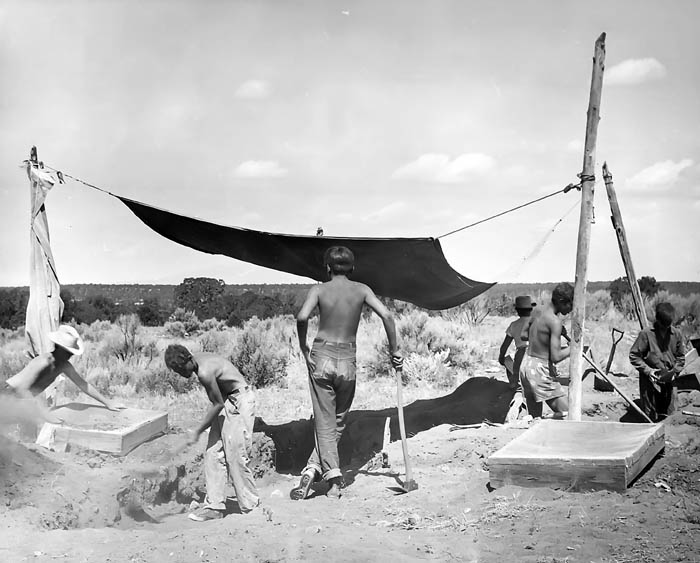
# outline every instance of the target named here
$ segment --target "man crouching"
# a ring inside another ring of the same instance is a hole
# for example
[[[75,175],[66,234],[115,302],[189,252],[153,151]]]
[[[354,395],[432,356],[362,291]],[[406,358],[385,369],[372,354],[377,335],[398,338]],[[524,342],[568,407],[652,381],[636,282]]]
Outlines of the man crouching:
[[[186,379],[195,373],[212,404],[199,426],[188,434],[187,445],[196,443],[201,433],[209,427],[208,443],[204,458],[204,469],[206,488],[206,504],[199,512],[189,514],[190,520],[201,521],[223,518],[225,511],[227,477],[231,480],[241,512],[248,513],[260,503],[252,472],[248,465],[252,444],[255,404],[254,394],[237,368],[224,358],[210,353],[191,354],[183,345],[169,345],[165,352],[165,365]]]

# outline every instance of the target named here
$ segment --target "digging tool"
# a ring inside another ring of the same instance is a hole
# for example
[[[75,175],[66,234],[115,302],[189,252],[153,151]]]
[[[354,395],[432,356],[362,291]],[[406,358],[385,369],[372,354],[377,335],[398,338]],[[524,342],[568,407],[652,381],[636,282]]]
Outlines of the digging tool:
[[[394,369],[397,382],[397,405],[399,424],[400,435],[402,444],[402,448],[405,467],[405,479],[401,488],[404,494],[417,489],[418,485],[413,479],[408,452],[406,435],[403,409],[402,386],[402,369]]]
[[[623,337],[625,332],[618,329],[613,328],[611,333],[612,341],[612,346],[609,355],[605,370],[605,373],[608,374],[610,370],[613,360],[617,346]],[[616,334],[618,335],[616,338]]]
[[[614,383],[611,380],[594,362],[587,354],[583,354],[583,359],[594,369],[596,373],[604,379],[607,383],[611,385],[614,390],[638,413],[649,422],[653,424],[653,421]],[[570,343],[570,336],[563,334],[564,338]]]

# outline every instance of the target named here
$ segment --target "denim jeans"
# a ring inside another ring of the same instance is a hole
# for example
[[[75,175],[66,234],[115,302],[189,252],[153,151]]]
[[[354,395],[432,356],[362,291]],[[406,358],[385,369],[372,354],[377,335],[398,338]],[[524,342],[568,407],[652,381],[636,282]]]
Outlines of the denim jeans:
[[[212,423],[209,432],[208,443],[204,458],[204,470],[206,485],[206,507],[218,510],[225,510],[226,486],[229,479],[232,483],[241,512],[248,512],[257,506],[259,502],[258,492],[248,464],[252,446],[253,428],[255,413],[255,398],[252,390],[244,390],[227,398],[219,415]]]
[[[338,343],[315,339],[310,354],[315,364],[315,370],[309,374],[310,387],[314,418],[315,448],[308,461],[306,469],[313,469],[326,480],[342,476],[339,462],[338,445],[346,424],[346,418],[354,398],[356,383],[356,343]]]

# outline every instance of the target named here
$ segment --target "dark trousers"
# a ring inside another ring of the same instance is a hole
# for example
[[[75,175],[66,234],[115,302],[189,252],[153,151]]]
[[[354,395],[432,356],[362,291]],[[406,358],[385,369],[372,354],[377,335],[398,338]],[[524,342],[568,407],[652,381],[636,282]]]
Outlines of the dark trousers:
[[[646,375],[640,372],[639,377],[641,408],[653,422],[657,422],[662,421],[668,415],[673,413],[675,406],[676,392],[674,388],[671,384],[659,384],[654,382]]]

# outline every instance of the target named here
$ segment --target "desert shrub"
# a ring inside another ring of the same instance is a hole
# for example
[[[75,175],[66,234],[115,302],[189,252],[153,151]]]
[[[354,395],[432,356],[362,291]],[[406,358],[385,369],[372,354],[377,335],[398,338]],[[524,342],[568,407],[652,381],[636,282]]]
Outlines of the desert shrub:
[[[514,309],[514,304],[513,306],[514,298],[505,293],[497,295],[493,295],[486,297],[488,307],[490,314],[503,317],[508,317],[513,315]]]
[[[455,377],[454,370],[452,370],[448,359],[449,355],[449,349],[444,350],[426,355],[411,353],[405,358],[402,379],[405,383],[422,381],[430,383],[440,387],[449,387],[453,385],[455,381]]]
[[[473,345],[471,321],[455,321],[455,318],[459,318],[459,311],[454,318],[445,318],[438,316],[431,316],[422,311],[414,311],[409,315],[399,317],[397,321],[397,330],[400,340],[401,347],[405,354],[415,353],[427,356],[445,350],[449,350],[449,358],[451,365],[461,369],[466,369],[473,364],[471,349]]]
[[[226,322],[222,321],[215,318],[209,318],[202,321],[199,329],[202,331],[220,331],[226,329]]]
[[[119,330],[120,335],[119,344],[114,351],[115,355],[124,361],[134,356],[140,351],[139,332],[141,324],[138,315],[132,313],[128,315],[120,315],[117,319],[115,324]]]
[[[606,317],[613,305],[609,292],[605,290],[598,290],[594,292],[586,294],[586,318],[592,320],[601,320]]]
[[[230,360],[241,372],[250,384],[257,388],[277,384],[284,384],[288,359],[291,348],[291,325],[279,317],[261,320],[254,317],[245,323],[236,340]]]
[[[97,320],[89,324],[82,324],[75,328],[77,329],[85,341],[98,342],[104,337],[104,335],[112,330],[113,326],[111,322],[106,320]]]
[[[117,382],[115,382],[107,369],[100,367],[95,367],[86,375],[86,380],[99,391],[99,392],[108,397],[113,396],[114,392],[112,385]]]
[[[488,299],[483,295],[470,300],[456,309],[463,315],[464,321],[471,326],[476,326],[481,324],[490,313],[490,304]]]
[[[421,310],[415,310],[406,315],[399,316],[396,320],[397,332],[402,352],[406,358],[412,358],[413,366],[431,365],[433,377],[444,376],[445,381],[431,381],[440,385],[450,385],[456,376],[455,370],[470,371],[476,364],[484,359],[488,347],[482,347],[475,333],[478,329],[473,328],[458,311],[452,311],[449,319],[438,316],[432,316]],[[358,360],[358,370],[364,373],[370,378],[391,375],[391,367],[389,362],[388,343],[381,329],[381,322],[371,322],[367,326],[371,329],[372,337],[367,346],[368,352],[359,347]]]
[[[4,381],[19,372],[25,366],[29,359],[23,351],[6,351],[4,345],[3,348],[0,352],[0,381]]]
[[[171,336],[177,338],[184,338],[187,334],[184,323],[180,321],[167,321],[164,326],[167,333]]]
[[[168,322],[180,322],[182,323],[187,334],[191,334],[199,330],[200,330],[201,324],[196,314],[192,311],[185,310],[184,308],[178,307],[171,315],[168,320]]]
[[[198,339],[201,350],[205,352],[213,353],[225,356],[229,356],[235,340],[235,333],[231,331],[209,330],[200,335]]]
[[[179,394],[186,393],[194,389],[197,384],[197,377],[184,378],[167,369],[164,365],[160,365],[152,369],[142,371],[135,374],[134,381],[134,389],[137,394],[152,394],[161,396],[165,396],[172,393]]]

